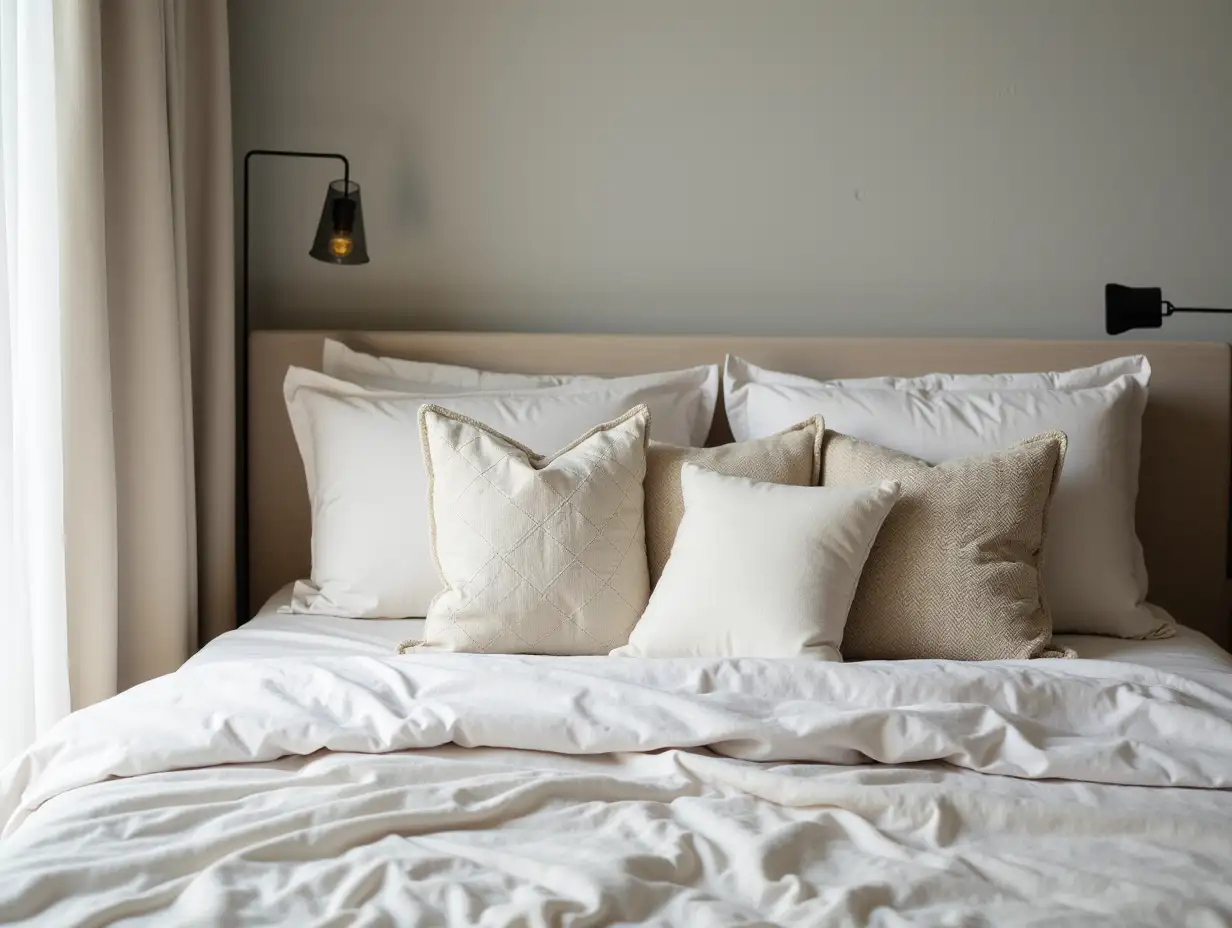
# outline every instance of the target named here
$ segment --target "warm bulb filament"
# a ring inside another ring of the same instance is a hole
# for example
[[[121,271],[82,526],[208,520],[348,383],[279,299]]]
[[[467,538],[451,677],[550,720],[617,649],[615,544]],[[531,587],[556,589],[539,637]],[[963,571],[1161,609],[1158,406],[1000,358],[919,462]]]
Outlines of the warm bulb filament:
[[[329,241],[329,248],[332,255],[338,258],[344,258],[351,254],[354,244],[352,239],[349,233],[341,231],[335,231]]]

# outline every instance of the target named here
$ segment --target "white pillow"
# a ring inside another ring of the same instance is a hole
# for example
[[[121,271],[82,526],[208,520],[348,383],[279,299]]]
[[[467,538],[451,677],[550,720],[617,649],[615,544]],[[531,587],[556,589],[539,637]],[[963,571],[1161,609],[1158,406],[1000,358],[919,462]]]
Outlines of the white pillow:
[[[448,392],[462,392],[457,389],[472,390],[530,389],[568,385],[604,379],[590,375],[527,375],[485,371],[463,366],[377,356],[353,350],[341,342],[327,338],[323,346],[322,371],[327,375],[351,381],[370,388],[402,391],[427,392],[438,387]]]
[[[683,377],[694,379],[698,382],[697,392],[689,399],[695,422],[687,445],[701,447],[707,439],[717,403],[721,377],[719,365],[704,365],[689,369],[613,378],[584,375],[528,375],[485,371],[468,367],[371,355],[351,349],[341,342],[326,338],[323,350],[323,371],[328,375],[374,389],[427,394],[440,392],[449,394],[511,390],[524,391],[549,388],[589,390],[597,385],[628,383],[648,387],[660,382],[669,388]],[[660,419],[656,424],[656,439],[662,441],[662,425]]]
[[[899,485],[891,480],[872,487],[845,488],[803,487],[759,482],[716,474],[688,462],[680,470],[685,513],[663,573],[626,646],[611,651],[613,655],[643,657],[801,657],[837,661],[845,624],[863,567],[877,534],[899,494]]]
[[[831,386],[854,387],[876,387],[901,390],[1027,390],[1070,389],[1103,386],[1122,376],[1140,377],[1145,374],[1144,384],[1150,373],[1149,362],[1143,355],[1122,357],[1088,367],[1059,372],[968,374],[934,373],[913,377],[883,377],[839,379],[823,382]],[[761,382],[817,381],[791,374],[759,369],[737,358],[730,358],[752,371],[757,370],[756,378]]]
[[[647,603],[649,584],[643,517],[643,484],[650,413],[641,405],[616,420],[598,425],[554,455],[543,456],[474,421],[437,405],[424,405],[420,412],[424,459],[429,471],[430,520],[434,556],[447,587],[432,601],[426,618],[424,640],[413,645],[454,651],[570,655],[604,654],[625,642]]]
[[[975,376],[967,375],[930,375],[920,378],[880,378],[869,381],[824,382],[763,369],[729,356],[724,381],[726,410],[734,437],[739,441],[763,437],[811,415],[823,415],[828,428],[932,462],[995,451],[1047,430],[1060,430],[1069,436],[1069,448],[1051,512],[1044,561],[1045,590],[1057,633],[1109,634],[1124,637],[1167,637],[1174,626],[1146,608],[1147,574],[1135,526],[1142,421],[1150,372],[1147,360],[1138,356],[1066,373]]]
[[[650,407],[657,433],[667,441],[688,445],[710,428],[699,395],[710,376],[704,367],[675,375],[597,381],[588,387],[549,388],[520,392],[443,394],[411,394],[372,390],[313,371],[291,367],[283,384],[288,411],[304,465],[312,513],[312,577],[296,584],[290,611],[360,618],[396,618],[425,615],[431,599],[443,586],[432,562],[427,523],[427,488],[418,423],[419,408],[426,402],[438,402],[532,447],[556,450],[596,424],[615,419],[640,403]]]

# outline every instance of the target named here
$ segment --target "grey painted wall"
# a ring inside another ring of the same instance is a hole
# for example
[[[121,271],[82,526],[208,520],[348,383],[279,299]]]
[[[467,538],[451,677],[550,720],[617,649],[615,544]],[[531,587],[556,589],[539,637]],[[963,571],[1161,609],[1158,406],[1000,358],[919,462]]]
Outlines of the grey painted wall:
[[[1174,302],[1232,304],[1232,2],[1225,0],[331,0],[231,0],[236,149],[280,145],[343,150],[362,185],[372,263],[363,269],[325,267],[306,257],[329,168],[309,163],[263,163],[254,176],[255,298],[261,324],[521,330],[1092,337],[1102,334],[1102,285],[1109,280],[1163,286]],[[1229,340],[1232,318],[1177,318],[1164,336]]]

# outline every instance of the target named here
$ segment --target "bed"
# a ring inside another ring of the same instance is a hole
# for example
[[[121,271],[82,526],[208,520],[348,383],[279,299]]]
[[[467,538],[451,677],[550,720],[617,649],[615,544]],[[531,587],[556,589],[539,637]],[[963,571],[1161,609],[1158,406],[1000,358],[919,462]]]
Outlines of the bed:
[[[7,924],[583,925],[1226,924],[1232,921],[1232,657],[1224,649],[1230,369],[1226,345],[888,340],[644,338],[343,333],[348,342],[389,354],[504,369],[629,373],[719,360],[726,350],[812,376],[1068,368],[1142,350],[1155,368],[1144,427],[1138,519],[1156,603],[1183,622],[1176,636],[1156,641],[1057,635],[1076,660],[822,662],[396,653],[396,643],[421,634],[420,619],[374,621],[289,613],[290,582],[306,573],[308,525],[303,479],[278,395],[281,370],[319,358],[323,333],[257,333],[252,344],[251,444],[253,620],[207,645],[179,670],[72,716],[5,772],[0,788],[0,922]]]
[[[186,668],[209,663],[290,656],[333,656],[344,654],[385,657],[404,640],[421,637],[424,623],[422,619],[363,621],[320,615],[306,615],[290,612],[291,586],[287,585],[274,593],[241,629],[215,639],[185,663]],[[1175,637],[1155,640],[1132,640],[1094,635],[1056,635],[1057,645],[1074,649],[1082,659],[1144,665],[1160,670],[1183,673],[1190,670],[1208,673],[1232,672],[1232,655],[1204,633],[1181,625]]]

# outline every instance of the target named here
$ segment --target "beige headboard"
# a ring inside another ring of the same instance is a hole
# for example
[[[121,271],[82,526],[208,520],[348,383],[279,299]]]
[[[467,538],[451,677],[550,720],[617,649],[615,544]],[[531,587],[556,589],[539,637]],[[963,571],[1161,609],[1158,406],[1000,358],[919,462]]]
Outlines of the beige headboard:
[[[287,419],[281,387],[288,365],[320,368],[323,338],[330,334],[358,349],[380,354],[517,372],[632,374],[722,361],[726,353],[738,354],[760,365],[819,378],[920,374],[937,371],[964,373],[1069,369],[1136,352],[1149,356],[1153,370],[1150,398],[1145,420],[1137,523],[1150,573],[1150,599],[1171,611],[1181,621],[1228,643],[1228,622],[1224,603],[1228,514],[1230,393],[1232,380],[1229,345],[1211,343],[1139,342],[1113,340],[1061,342],[1014,340],[572,335],[361,332],[258,331],[251,334],[249,420],[251,584],[251,606],[257,606],[286,583],[309,574],[310,517],[302,468]],[[719,411],[711,442],[728,439],[726,423]]]

